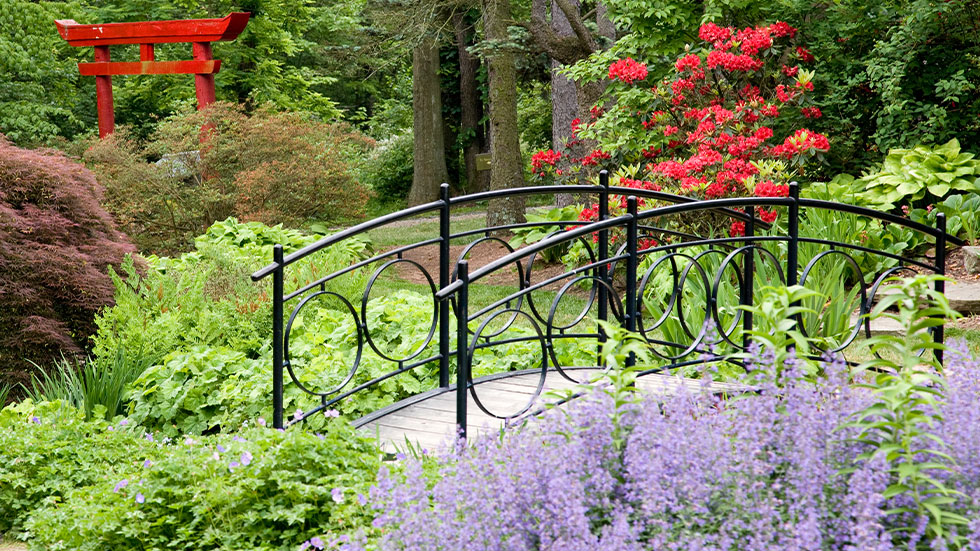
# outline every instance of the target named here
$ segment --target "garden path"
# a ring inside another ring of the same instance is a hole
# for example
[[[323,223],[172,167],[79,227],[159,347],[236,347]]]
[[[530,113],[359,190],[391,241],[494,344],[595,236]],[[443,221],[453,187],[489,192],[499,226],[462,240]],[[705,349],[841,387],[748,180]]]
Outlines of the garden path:
[[[387,408],[384,414],[359,427],[364,434],[377,437],[383,449],[389,452],[405,451],[407,442],[416,449],[438,452],[449,448],[456,430],[456,394],[454,386],[447,390],[432,393],[424,400],[409,404],[399,409]],[[502,416],[511,415],[521,410],[535,395],[541,373],[531,373],[475,382],[476,394],[489,411]],[[641,391],[669,395],[683,386],[697,393],[702,385],[701,380],[662,374],[650,374],[638,378],[636,385]],[[562,391],[584,389],[583,385],[571,382],[552,370],[548,374],[542,391],[530,411],[538,411],[547,404],[559,402],[563,397]],[[490,432],[497,433],[504,427],[504,422],[483,412],[469,395],[467,411],[468,433],[470,437]],[[715,393],[740,392],[745,387],[731,383],[711,383],[710,390]],[[597,369],[571,370],[569,375],[579,380],[593,378],[601,372]]]

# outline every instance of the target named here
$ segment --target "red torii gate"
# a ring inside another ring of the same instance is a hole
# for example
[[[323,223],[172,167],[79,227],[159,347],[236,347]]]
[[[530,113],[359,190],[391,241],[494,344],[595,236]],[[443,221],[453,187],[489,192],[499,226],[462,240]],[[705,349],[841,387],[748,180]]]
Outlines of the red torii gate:
[[[56,20],[55,23],[62,38],[74,47],[95,46],[95,63],[78,63],[81,76],[96,76],[96,83],[99,129],[100,138],[104,138],[114,131],[114,117],[111,75],[166,74],[194,74],[199,110],[215,101],[215,86],[214,75],[219,71],[221,61],[213,59],[211,41],[233,41],[244,29],[250,17],[250,13],[234,12],[224,18],[82,25],[72,20]],[[193,61],[155,61],[154,45],[160,43],[193,43]],[[140,44],[140,62],[110,62],[109,45]]]

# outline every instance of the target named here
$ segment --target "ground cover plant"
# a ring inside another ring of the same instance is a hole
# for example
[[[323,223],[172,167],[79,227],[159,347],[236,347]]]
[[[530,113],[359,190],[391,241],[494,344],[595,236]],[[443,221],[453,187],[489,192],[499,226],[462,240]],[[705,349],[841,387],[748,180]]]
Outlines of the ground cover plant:
[[[381,538],[336,543],[342,549],[651,549],[973,549],[978,536],[977,406],[980,365],[959,343],[948,350],[943,372],[929,352],[921,358],[918,349],[934,347],[926,329],[951,312],[920,277],[879,310],[898,304],[897,318],[913,338],[884,337],[870,343],[874,350],[897,359],[876,361],[853,372],[839,359],[808,360],[785,347],[805,341],[790,317],[801,307],[792,305],[801,289],[785,291],[784,307],[756,313],[784,319],[776,333],[760,335],[748,357],[748,379],[755,392],[723,400],[705,389],[671,396],[637,396],[627,391],[629,372],[569,409],[553,411],[543,422],[502,440],[486,438],[439,462],[437,477],[420,460],[383,468],[371,493]],[[643,358],[645,346],[628,335],[611,333],[620,341],[603,349],[608,358],[620,364],[631,351]],[[920,312],[915,301],[924,299],[934,305]],[[869,388],[854,387],[851,381],[873,381]],[[870,377],[867,367],[883,370]]]
[[[283,432],[267,428],[261,418],[253,419],[231,435],[169,438],[148,431],[127,418],[87,421],[81,412],[61,403],[25,401],[0,411],[0,457],[0,531],[27,537],[33,549],[263,549],[292,550],[294,541],[329,532],[369,527],[369,513],[361,506],[357,495],[365,493],[379,466],[379,452],[370,441],[355,434],[348,423],[332,418],[316,433],[299,430]]]

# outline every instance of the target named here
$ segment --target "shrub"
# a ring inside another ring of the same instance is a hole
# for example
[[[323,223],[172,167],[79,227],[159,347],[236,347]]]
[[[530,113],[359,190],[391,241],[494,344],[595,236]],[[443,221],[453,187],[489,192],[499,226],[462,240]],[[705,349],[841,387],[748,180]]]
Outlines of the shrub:
[[[362,172],[362,182],[370,187],[378,197],[379,201],[386,202],[404,201],[411,187],[413,178],[413,140],[411,132],[394,136],[380,143],[370,154]]]
[[[357,500],[378,469],[379,451],[342,421],[331,420],[319,435],[297,430],[281,432],[257,426],[258,420],[234,435],[168,440],[130,423],[84,422],[80,414],[57,404],[33,404],[26,402],[0,412],[0,443],[4,460],[0,466],[0,530],[25,528],[34,549],[120,550],[177,548],[184,549],[296,549],[295,543],[327,531],[367,527],[369,518]]]
[[[950,311],[941,304],[919,313],[917,303],[928,282],[920,279],[905,287],[892,303],[901,307],[898,318],[914,338],[877,341],[876,353],[891,345],[902,359],[898,365],[880,361],[869,364],[896,375],[872,392],[853,386],[844,359],[806,360],[783,347],[802,338],[788,317],[773,334],[757,335],[768,347],[755,346],[747,357],[752,392],[721,402],[705,385],[700,392],[681,389],[675,396],[636,396],[629,393],[629,371],[614,371],[610,385],[506,439],[484,438],[439,464],[440,477],[426,476],[422,463],[411,459],[397,469],[383,468],[371,494],[382,535],[369,548],[426,550],[445,549],[758,549],[867,550],[963,548],[980,535],[978,515],[980,456],[977,447],[980,365],[956,345],[947,362],[948,377],[940,376],[930,355],[918,358],[915,349],[928,341],[929,316]],[[631,338],[607,342],[602,353],[618,366],[629,352],[641,355],[646,344]],[[340,547],[348,550],[365,548],[363,539]]]
[[[143,250],[166,251],[185,248],[192,237],[201,233],[213,223],[233,215],[245,220],[298,225],[314,219],[332,223],[358,217],[368,198],[368,192],[354,177],[364,154],[374,142],[345,125],[319,122],[295,113],[281,113],[265,107],[247,114],[242,107],[218,102],[205,110],[178,115],[162,122],[148,144],[137,145],[122,133],[110,140],[92,143],[83,156],[107,187],[108,207],[135,237]],[[159,163],[149,165],[146,161],[159,158]]]
[[[112,302],[112,282],[106,273],[109,266],[118,266],[125,254],[134,250],[127,238],[117,230],[110,215],[100,206],[103,190],[89,171],[55,150],[29,150],[17,148],[0,136],[0,285],[2,300],[0,311],[0,378],[10,381],[24,381],[29,373],[29,360],[43,365],[62,355],[79,356],[87,346],[87,338],[96,330],[95,313]]]
[[[85,421],[83,413],[61,402],[34,403],[27,400],[0,410],[0,516],[0,533],[22,531],[28,515],[46,502],[57,507],[72,490],[92,484],[101,483],[133,470],[146,459],[155,461],[161,453],[156,445],[122,430],[101,419],[89,422]]]

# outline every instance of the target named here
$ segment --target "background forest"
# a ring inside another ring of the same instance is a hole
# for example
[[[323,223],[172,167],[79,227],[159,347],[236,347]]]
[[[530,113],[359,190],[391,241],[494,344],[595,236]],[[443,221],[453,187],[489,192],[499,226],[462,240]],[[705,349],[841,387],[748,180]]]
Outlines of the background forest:
[[[589,109],[603,97],[608,66],[616,59],[631,57],[648,64],[651,83],[664,77],[687,43],[696,42],[699,24],[708,21],[742,27],[780,20],[800,30],[797,38],[814,58],[814,103],[826,116],[808,122],[810,129],[828,135],[834,147],[813,177],[865,170],[893,148],[960,140],[967,148],[978,141],[980,106],[975,90],[980,80],[980,1],[914,1],[706,0],[702,2],[659,0],[612,0],[602,3],[567,0],[486,0],[470,2],[375,0],[90,0],[46,1],[8,0],[0,17],[0,69],[6,81],[0,89],[0,132],[17,145],[67,145],[92,135],[97,124],[93,81],[79,76],[75,63],[91,59],[91,48],[70,48],[56,33],[52,20],[72,18],[81,23],[215,17],[234,11],[252,12],[250,23],[236,42],[215,44],[215,56],[224,61],[217,79],[218,99],[241,105],[247,114],[263,106],[299,113],[321,122],[344,122],[373,141],[360,148],[354,177],[374,190],[379,202],[421,202],[434,198],[440,181],[449,181],[458,190],[520,185],[534,150],[555,148],[569,138],[573,119],[590,120]],[[159,147],[141,150],[168,117],[194,109],[194,91],[188,76],[116,77],[114,84],[117,124],[127,125],[140,153],[151,160],[166,152]],[[489,151],[498,146],[492,171],[477,172],[476,154]],[[159,59],[187,59],[186,45],[160,46]],[[136,60],[137,48],[116,47],[113,60]]]

